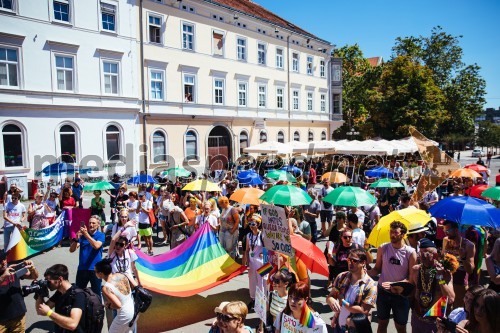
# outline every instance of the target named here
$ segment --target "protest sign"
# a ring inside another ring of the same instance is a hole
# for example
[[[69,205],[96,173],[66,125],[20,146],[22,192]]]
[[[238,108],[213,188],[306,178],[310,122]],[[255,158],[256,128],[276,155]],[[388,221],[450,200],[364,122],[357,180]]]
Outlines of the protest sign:
[[[69,226],[69,237],[72,239],[76,238],[76,234],[80,229],[82,222],[88,227],[88,222],[90,218],[91,214],[91,209],[84,209],[74,208],[72,209],[65,209],[66,216],[65,220],[66,226]]]
[[[293,252],[290,237],[290,231],[288,221],[286,217],[285,211],[283,208],[276,206],[261,204],[263,238],[264,246],[269,250],[279,252],[289,256],[293,256]]]
[[[261,288],[257,287],[256,290],[255,299],[255,303],[254,308],[255,312],[262,321],[266,322],[267,297],[266,297],[265,293]]]
[[[290,315],[283,314],[282,318],[281,327],[280,333],[305,333],[326,332],[326,329],[324,325],[318,326],[312,327],[314,328],[309,328],[301,325],[299,320],[298,320],[294,318]]]

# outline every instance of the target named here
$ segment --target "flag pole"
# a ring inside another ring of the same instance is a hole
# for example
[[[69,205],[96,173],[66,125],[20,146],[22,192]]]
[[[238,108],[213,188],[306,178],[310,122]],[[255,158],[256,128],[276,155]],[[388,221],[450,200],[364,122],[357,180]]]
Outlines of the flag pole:
[[[444,314],[444,318],[448,317],[446,316],[448,301],[448,297],[447,295],[446,300]]]

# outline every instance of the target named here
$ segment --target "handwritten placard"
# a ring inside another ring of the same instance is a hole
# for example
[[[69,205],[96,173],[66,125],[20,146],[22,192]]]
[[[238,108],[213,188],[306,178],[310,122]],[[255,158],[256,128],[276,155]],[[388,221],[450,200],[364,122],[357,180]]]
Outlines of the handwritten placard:
[[[291,243],[289,226],[285,211],[283,208],[276,206],[261,204],[263,237],[264,245],[268,250],[279,252],[289,256],[293,256],[293,253]]]
[[[261,288],[257,287],[256,290],[255,299],[255,303],[254,308],[255,312],[261,320],[265,322],[267,317],[266,316],[267,302],[267,298],[264,291]]]

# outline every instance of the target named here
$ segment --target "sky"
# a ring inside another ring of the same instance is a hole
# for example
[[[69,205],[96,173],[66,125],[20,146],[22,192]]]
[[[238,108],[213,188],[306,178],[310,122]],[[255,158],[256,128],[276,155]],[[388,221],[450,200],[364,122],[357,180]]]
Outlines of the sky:
[[[383,56],[384,60],[389,60],[397,37],[420,36],[430,37],[432,27],[441,26],[445,32],[454,36],[463,36],[459,43],[463,50],[463,61],[466,65],[477,63],[481,68],[480,74],[486,81],[486,107],[492,107],[496,109],[500,108],[500,25],[498,19],[500,15],[500,0],[422,0],[418,1],[400,0],[380,0],[376,1],[354,0],[252,0],[255,2],[305,30],[339,47],[358,43],[365,57]]]

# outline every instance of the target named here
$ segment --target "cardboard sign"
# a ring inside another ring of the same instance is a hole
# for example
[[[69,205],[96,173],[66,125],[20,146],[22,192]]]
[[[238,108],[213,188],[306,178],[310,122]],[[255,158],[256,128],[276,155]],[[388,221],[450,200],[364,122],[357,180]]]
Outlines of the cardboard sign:
[[[262,321],[266,322],[267,297],[266,297],[265,293],[261,288],[257,287],[256,290],[255,299],[255,303],[254,308],[255,312]]]
[[[293,252],[291,244],[289,226],[285,211],[283,208],[276,206],[261,204],[263,240],[265,248],[269,250],[279,252],[288,256],[293,256]]]

